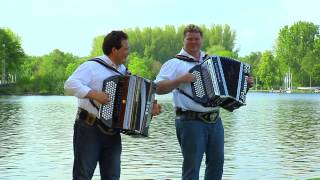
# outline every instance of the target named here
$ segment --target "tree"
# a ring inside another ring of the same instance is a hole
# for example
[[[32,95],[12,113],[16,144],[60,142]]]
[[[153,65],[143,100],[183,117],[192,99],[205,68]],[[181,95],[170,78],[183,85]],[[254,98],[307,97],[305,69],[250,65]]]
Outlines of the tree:
[[[92,47],[90,55],[90,57],[95,57],[99,56],[103,54],[102,47],[103,42],[104,38],[104,36],[102,35],[95,37],[92,43]]]
[[[277,75],[279,64],[275,59],[271,51],[267,51],[263,53],[260,61],[259,68],[257,72],[257,74],[262,83],[264,88],[270,89],[272,88],[276,88],[279,86],[275,86],[278,82],[279,84],[279,76]]]
[[[309,78],[309,82],[311,87],[313,83],[319,85],[320,83],[320,68],[320,39],[316,39],[315,46],[313,50],[308,52],[303,59],[301,63],[301,67],[303,71],[305,71]]]
[[[148,27],[142,29],[138,28],[132,29],[126,29],[124,30],[128,35],[131,52],[136,52],[139,57],[143,57],[152,59],[163,63],[177,54],[182,47],[183,37],[183,30],[187,26],[183,25],[176,28],[172,25],[168,25],[163,27],[156,27],[152,28]],[[238,52],[233,50],[235,42],[235,32],[231,30],[230,26],[226,25],[213,25],[210,29],[205,26],[201,26],[203,33],[204,38],[203,45],[203,49],[208,49],[209,47],[218,46],[223,48],[223,50],[218,52],[219,54],[235,58],[238,56]],[[93,57],[102,54],[101,45],[103,40],[103,36],[99,36],[94,39],[91,53],[91,57]],[[217,54],[214,51],[213,54]]]
[[[233,52],[225,49],[225,48],[220,45],[214,45],[216,46],[212,46],[205,50],[207,51],[204,51],[210,55],[216,55],[223,56],[236,59],[238,58],[238,56],[237,52]]]
[[[261,59],[262,53],[260,52],[251,52],[250,54],[244,57],[240,58],[241,61],[246,63],[250,65],[251,67],[251,74],[254,76],[258,75],[257,74],[259,64]]]
[[[0,64],[1,70],[5,72],[4,76],[2,72],[1,75],[1,79],[5,78],[7,82],[9,76],[16,76],[22,61],[25,56],[25,55],[21,46],[21,40],[19,36],[9,29],[4,29],[0,28],[0,60],[1,60]]]
[[[132,74],[140,76],[145,78],[150,79],[152,78],[152,74],[149,67],[150,67],[151,61],[152,60],[148,59],[142,58],[137,55],[137,53],[132,53],[129,57],[128,64],[128,68]]]
[[[27,56],[24,60],[21,66],[20,71],[20,77],[17,83],[17,92],[40,94],[63,94],[63,86],[65,81],[75,70],[81,63],[88,59],[87,57],[79,58],[69,53],[65,53],[55,48],[50,54],[38,57],[34,56]]]
[[[204,36],[203,48],[205,49],[209,47],[216,46],[220,46],[224,48],[224,50],[233,52],[235,41],[236,35],[234,31],[232,30],[231,29],[229,25],[212,25],[209,29],[205,26],[201,26]]]
[[[310,60],[310,57],[313,53],[311,53],[314,49],[315,45],[315,41],[319,35],[319,27],[313,23],[300,21],[290,27],[286,26],[280,30],[277,41],[276,50],[276,55],[280,62],[282,64],[286,65],[288,70],[290,68],[293,74],[293,81],[298,85],[302,85],[306,86],[308,83],[308,77],[307,66],[302,67],[303,61],[306,58]],[[311,57],[312,59],[317,57]]]

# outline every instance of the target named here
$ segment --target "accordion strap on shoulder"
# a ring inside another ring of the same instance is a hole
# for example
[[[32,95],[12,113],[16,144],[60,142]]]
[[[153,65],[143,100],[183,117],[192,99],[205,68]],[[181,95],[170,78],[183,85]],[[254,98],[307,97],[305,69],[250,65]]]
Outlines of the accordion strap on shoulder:
[[[109,69],[121,75],[125,75],[123,74],[116,69],[104,62],[102,59],[98,58],[93,58],[95,59],[91,59],[88,61],[93,61],[98,63],[107,68],[108,69]],[[131,75],[131,73],[127,68],[126,66],[126,73],[127,75]]]
[[[205,54],[205,56],[201,59],[204,61],[205,61],[211,57],[207,54]]]
[[[183,61],[190,62],[199,62],[194,59],[184,55],[178,54],[174,57],[176,58]],[[209,58],[208,54],[204,54],[206,55],[202,58],[203,61],[207,60],[208,56]]]
[[[190,62],[199,62],[195,60],[194,59],[187,56],[178,54],[178,55],[175,56],[175,58],[176,58],[183,61]]]

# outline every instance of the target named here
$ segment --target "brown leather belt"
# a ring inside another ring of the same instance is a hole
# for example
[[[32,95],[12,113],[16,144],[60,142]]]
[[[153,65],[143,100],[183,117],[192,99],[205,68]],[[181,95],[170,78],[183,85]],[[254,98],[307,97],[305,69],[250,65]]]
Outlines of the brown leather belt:
[[[198,112],[187,110],[183,110],[180,108],[176,108],[176,116],[182,118],[182,119],[191,120],[201,120],[207,123],[215,123],[219,118],[219,110],[210,112]]]
[[[90,113],[86,110],[79,107],[78,110],[77,115],[77,119],[80,121],[82,121],[91,126],[95,125],[105,134],[109,135],[113,135],[119,132],[118,130],[111,128],[107,127],[102,121],[93,114]]]

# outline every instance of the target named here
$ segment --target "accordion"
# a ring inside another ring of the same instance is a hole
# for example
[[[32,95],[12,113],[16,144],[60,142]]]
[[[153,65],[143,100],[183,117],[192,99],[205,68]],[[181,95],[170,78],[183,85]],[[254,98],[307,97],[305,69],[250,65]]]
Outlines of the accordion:
[[[217,56],[211,56],[206,60],[202,63],[193,67],[189,72],[195,76],[195,81],[191,83],[191,86],[194,100],[199,103],[207,107],[214,107],[219,106],[227,110],[232,112],[233,110],[245,105],[246,101],[246,95],[248,90],[247,83],[247,79],[251,70],[249,65],[230,58]]]
[[[104,80],[103,85],[103,91],[109,95],[110,101],[109,103],[101,105],[99,111],[99,119],[106,125],[111,128],[120,129],[124,134],[131,135],[137,135],[148,136],[149,132],[149,127],[152,116],[151,114],[153,106],[155,89],[155,85],[152,81],[136,76],[127,76],[117,75],[111,77]]]

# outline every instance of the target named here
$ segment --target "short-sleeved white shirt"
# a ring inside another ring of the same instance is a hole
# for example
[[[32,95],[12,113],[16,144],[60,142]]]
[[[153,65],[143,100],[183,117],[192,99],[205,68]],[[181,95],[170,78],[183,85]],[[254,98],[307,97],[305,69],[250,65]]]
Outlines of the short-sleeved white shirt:
[[[102,91],[103,81],[107,78],[115,75],[119,75],[119,73],[107,68],[100,64],[96,62],[92,61],[86,61],[78,67],[75,71],[67,80],[64,85],[64,88],[67,95],[72,95],[78,97],[78,106],[97,116],[98,116],[98,110],[90,103],[89,99],[85,97],[90,90],[98,91]],[[102,55],[104,56],[96,57],[102,60],[106,63],[118,70],[120,73],[125,74],[127,70],[125,66],[121,64],[118,68],[109,58],[108,56]],[[100,103],[94,102],[98,105]]]
[[[201,63],[203,60],[204,55],[205,57],[205,53],[201,51],[200,61],[198,62],[189,62],[185,61],[175,58],[169,60],[165,63],[162,66],[159,73],[156,78],[155,82],[157,83],[164,80],[173,80],[189,72],[190,69],[196,65]],[[199,112],[207,112],[215,110],[219,109],[217,108],[219,107],[212,108],[214,107],[205,107],[200,104],[195,102],[185,95],[180,92],[176,89],[174,89],[173,92],[173,100],[175,107],[177,107],[181,108],[185,110],[189,110]],[[193,96],[192,94],[191,83],[181,83],[178,88],[182,90],[192,97]],[[196,59],[188,53],[182,48],[182,49],[179,54],[179,55],[183,55],[193,59]]]

